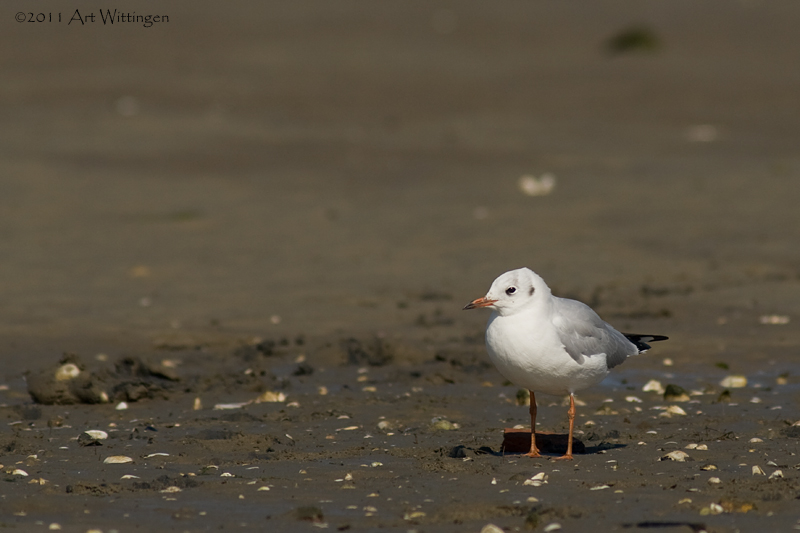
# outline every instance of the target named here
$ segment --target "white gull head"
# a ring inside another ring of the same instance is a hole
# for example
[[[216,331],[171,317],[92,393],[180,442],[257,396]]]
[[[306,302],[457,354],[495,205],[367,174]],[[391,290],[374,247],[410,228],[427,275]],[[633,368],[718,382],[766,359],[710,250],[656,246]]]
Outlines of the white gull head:
[[[528,268],[519,268],[500,275],[492,284],[485,297],[476,299],[463,309],[472,309],[486,307],[493,310],[500,316],[510,316],[540,306],[547,305],[551,296],[551,290],[541,277]]]

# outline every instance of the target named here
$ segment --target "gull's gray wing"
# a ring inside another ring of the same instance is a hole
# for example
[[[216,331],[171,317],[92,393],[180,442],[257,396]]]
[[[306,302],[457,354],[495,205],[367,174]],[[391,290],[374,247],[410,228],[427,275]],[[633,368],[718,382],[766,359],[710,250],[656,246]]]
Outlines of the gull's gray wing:
[[[578,301],[554,297],[552,322],[565,349],[573,359],[580,363],[583,357],[589,357],[600,354],[605,354],[608,368],[612,368],[624,362],[628,357],[639,353],[638,348],[621,333],[605,322],[588,306]]]

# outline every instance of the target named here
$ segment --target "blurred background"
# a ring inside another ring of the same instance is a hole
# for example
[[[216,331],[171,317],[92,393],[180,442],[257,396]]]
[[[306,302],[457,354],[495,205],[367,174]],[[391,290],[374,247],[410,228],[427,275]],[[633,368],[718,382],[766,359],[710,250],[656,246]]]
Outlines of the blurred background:
[[[466,302],[483,295],[497,274],[525,265],[539,272],[558,293],[590,301],[605,316],[679,336],[672,350],[701,345],[726,350],[725,334],[759,336],[758,315],[790,316],[800,295],[800,187],[800,3],[793,1],[426,2],[342,1],[122,2],[115,9],[135,15],[167,15],[169,22],[103,24],[96,3],[36,2],[33,13],[61,13],[62,22],[16,22],[15,12],[31,13],[33,2],[5,2],[0,15],[0,350],[8,376],[66,350],[132,350],[166,339],[232,339],[283,332],[319,335],[378,331],[429,338],[481,330],[487,315],[459,311]],[[773,342],[798,352],[797,321],[787,323]]]

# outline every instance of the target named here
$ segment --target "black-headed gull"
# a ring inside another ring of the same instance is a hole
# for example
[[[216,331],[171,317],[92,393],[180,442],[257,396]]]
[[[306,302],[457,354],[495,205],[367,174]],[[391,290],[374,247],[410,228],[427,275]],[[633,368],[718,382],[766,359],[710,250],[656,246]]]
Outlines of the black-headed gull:
[[[572,439],[575,410],[574,393],[602,381],[612,368],[624,362],[629,357],[649,350],[648,342],[666,340],[667,336],[630,334],[621,333],[604,321],[588,306],[578,301],[556,297],[541,277],[528,268],[521,268],[504,273],[495,280],[486,295],[471,302],[463,309],[488,308],[493,310],[486,329],[486,343],[488,354],[500,373],[508,380],[530,391],[531,441],[530,457],[540,457],[535,438],[536,401],[534,391],[557,395],[570,395],[568,452],[560,459],[572,459]]]

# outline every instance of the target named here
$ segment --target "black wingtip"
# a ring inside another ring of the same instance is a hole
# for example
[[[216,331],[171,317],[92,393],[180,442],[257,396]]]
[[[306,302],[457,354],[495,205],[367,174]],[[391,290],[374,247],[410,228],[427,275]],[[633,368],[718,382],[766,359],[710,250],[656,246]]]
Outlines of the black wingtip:
[[[658,335],[654,335],[632,334],[623,333],[624,336],[636,346],[640,353],[646,351],[652,347],[646,343],[668,340],[668,336]]]

